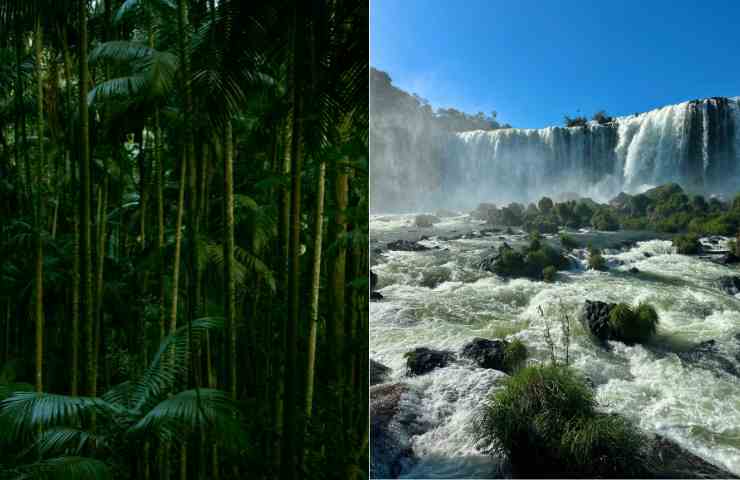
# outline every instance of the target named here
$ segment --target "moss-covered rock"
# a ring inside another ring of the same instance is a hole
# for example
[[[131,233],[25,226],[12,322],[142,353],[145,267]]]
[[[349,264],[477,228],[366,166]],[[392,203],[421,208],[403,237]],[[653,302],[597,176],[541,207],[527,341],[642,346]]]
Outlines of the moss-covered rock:
[[[701,245],[699,241],[699,236],[695,234],[688,234],[684,235],[679,235],[673,238],[672,242],[676,249],[678,254],[689,255],[693,255],[701,253],[702,249]]]

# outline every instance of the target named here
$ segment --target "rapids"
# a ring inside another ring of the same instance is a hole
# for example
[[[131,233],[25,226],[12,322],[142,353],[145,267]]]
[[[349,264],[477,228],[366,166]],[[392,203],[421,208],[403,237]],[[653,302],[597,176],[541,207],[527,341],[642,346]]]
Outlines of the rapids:
[[[410,380],[404,376],[404,353],[418,346],[457,350],[474,337],[522,339],[534,360],[544,361],[550,356],[543,334],[546,320],[552,324],[552,334],[557,343],[562,337],[556,321],[561,308],[572,317],[571,364],[593,380],[601,408],[631,418],[644,430],[661,434],[714,464],[740,476],[740,378],[708,362],[687,363],[676,354],[704,340],[716,340],[719,354],[740,372],[740,300],[717,288],[718,277],[740,273],[738,267],[721,266],[702,258],[676,255],[669,241],[644,237],[630,248],[606,250],[604,255],[612,266],[609,272],[585,271],[576,251],[574,269],[559,273],[555,284],[523,279],[505,280],[476,268],[475,263],[486,250],[505,241],[515,244],[525,236],[496,234],[487,237],[444,241],[436,236],[481,229],[482,224],[465,215],[449,218],[429,229],[412,229],[412,215],[371,216],[371,237],[374,248],[395,239],[429,237],[421,243],[434,249],[420,252],[374,251],[372,270],[379,275],[378,288],[385,300],[370,303],[370,357],[394,369],[390,382],[403,381],[411,384],[419,394],[415,402],[404,407],[413,410],[421,425],[410,440],[416,461],[405,464],[401,478],[490,478],[501,460],[483,453],[485,446],[477,445],[471,428],[479,404],[500,385],[501,374],[457,363]],[[586,299],[635,304],[644,300],[654,305],[661,317],[657,336],[649,344],[632,346],[613,341],[609,352],[597,345],[576,319]],[[590,233],[607,244],[618,245],[627,233]],[[629,273],[630,267],[637,267],[640,273]]]

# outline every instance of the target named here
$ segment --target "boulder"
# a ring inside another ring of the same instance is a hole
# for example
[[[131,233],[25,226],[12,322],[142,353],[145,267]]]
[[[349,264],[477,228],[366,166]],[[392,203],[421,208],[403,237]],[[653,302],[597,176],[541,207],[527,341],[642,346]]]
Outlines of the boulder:
[[[439,218],[433,215],[422,214],[416,216],[414,222],[414,226],[422,228],[428,228],[433,226],[434,224],[440,222]]]
[[[382,300],[384,299],[383,295],[380,292],[374,291],[370,293],[370,300],[373,301],[377,301]]]
[[[735,264],[740,262],[740,258],[732,252],[727,253],[723,254],[716,258],[711,259],[714,262],[723,265],[730,265]]]
[[[370,290],[373,291],[375,290],[378,282],[378,275],[371,270],[370,271]]]
[[[370,387],[371,458],[370,467],[370,478],[397,478],[402,471],[405,465],[410,465],[413,461],[414,456],[411,444],[411,436],[416,433],[414,412],[403,408],[403,405],[418,396],[411,386],[401,383],[383,384]]]
[[[451,351],[443,350],[436,350],[425,347],[419,347],[403,355],[406,357],[406,373],[410,376],[423,375],[437,368],[444,367],[455,358]]]
[[[605,341],[609,339],[611,335],[611,330],[608,322],[611,309],[617,304],[598,301],[586,300],[585,306],[581,318],[581,323],[596,337],[601,341]]]
[[[371,359],[370,362],[370,386],[374,385],[384,383],[387,379],[391,372],[390,368],[376,361]]]
[[[430,250],[430,248],[420,244],[418,242],[414,241],[405,240],[401,239],[401,240],[394,241],[387,244],[387,250],[404,251],[423,251]]]
[[[481,338],[475,338],[471,341],[463,346],[461,353],[462,357],[470,359],[480,367],[502,371],[506,370],[504,363],[505,350],[508,343],[504,340],[492,340]]]
[[[640,272],[640,270],[636,267],[631,267],[629,270],[629,272],[635,274]]]
[[[655,435],[649,443],[649,447],[645,461],[648,470],[653,478],[670,478],[677,479],[708,478],[723,479],[738,478],[737,476],[710,463],[683,448],[673,441],[660,435]]]
[[[735,295],[740,293],[740,276],[723,276],[725,277],[720,277],[718,281],[720,289],[727,293],[731,295]]]
[[[702,341],[687,351],[677,352],[677,356],[685,363],[696,364],[702,365],[713,371],[721,370],[733,376],[740,377],[740,371],[732,361],[723,355],[720,351],[716,341],[712,339],[706,341]],[[740,364],[740,359],[737,360]]]

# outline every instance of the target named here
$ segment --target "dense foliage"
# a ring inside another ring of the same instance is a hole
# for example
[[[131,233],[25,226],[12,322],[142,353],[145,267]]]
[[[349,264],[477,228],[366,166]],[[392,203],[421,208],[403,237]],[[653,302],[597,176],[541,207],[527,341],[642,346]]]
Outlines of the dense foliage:
[[[506,277],[526,277],[536,279],[543,279],[547,268],[549,282],[554,278],[553,271],[561,270],[569,267],[569,260],[554,248],[542,242],[538,235],[534,235],[529,245],[519,250],[514,249],[505,243],[499,247],[498,256],[493,265],[494,273]]]
[[[367,295],[368,3],[339,0],[252,2],[223,0],[8,0],[0,2],[0,335],[0,477],[91,478],[365,478],[367,470]]]
[[[531,476],[628,477],[646,473],[643,455],[644,439],[633,425],[621,417],[597,412],[593,391],[577,373],[567,366],[539,365],[523,368],[507,379],[504,388],[493,393],[483,410],[477,424],[477,432],[481,439],[506,455],[510,459],[517,475]]]
[[[537,231],[541,233],[556,233],[559,228],[581,228],[588,227],[603,231],[626,230],[648,230],[671,233],[687,232],[699,235],[717,235],[734,236],[740,229],[740,194],[732,202],[724,202],[714,196],[707,201],[702,195],[688,195],[678,184],[666,184],[635,195],[621,193],[607,204],[599,204],[590,199],[584,198],[554,203],[549,197],[544,197],[536,204],[532,203],[527,206],[517,203],[511,203],[500,208],[492,204],[481,204],[475,212],[477,218],[485,219],[491,224],[521,227],[528,231]]]

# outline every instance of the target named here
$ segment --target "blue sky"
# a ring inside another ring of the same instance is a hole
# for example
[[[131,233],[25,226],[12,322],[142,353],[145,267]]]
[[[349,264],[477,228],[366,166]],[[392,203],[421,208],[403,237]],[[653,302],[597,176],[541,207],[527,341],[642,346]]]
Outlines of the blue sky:
[[[740,96],[740,0],[667,1],[661,0],[583,0],[370,0],[370,64],[388,72],[396,86],[427,98],[434,107],[454,107],[471,113],[497,111],[499,119],[516,127],[535,128],[562,123],[563,115],[590,114],[603,108],[611,115],[625,115],[695,98],[714,96]]]

